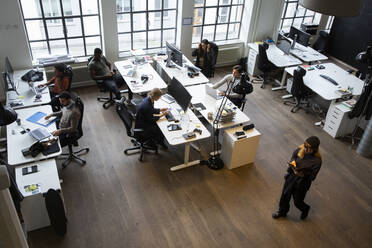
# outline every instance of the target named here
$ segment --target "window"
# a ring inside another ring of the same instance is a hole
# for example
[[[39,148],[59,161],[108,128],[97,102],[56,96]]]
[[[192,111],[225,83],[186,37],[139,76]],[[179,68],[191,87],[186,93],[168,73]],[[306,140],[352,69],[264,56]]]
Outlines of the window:
[[[30,48],[33,59],[44,57],[48,55],[64,55],[68,54],[77,57],[89,56],[93,54],[94,48],[101,47],[102,42],[101,31],[101,22],[99,12],[99,7],[98,0],[20,0],[26,30]]]
[[[244,6],[244,0],[195,0],[194,5],[193,37],[192,42],[194,43],[198,43],[205,39],[212,41],[218,41],[239,39]]]
[[[332,24],[333,26],[334,16],[329,16],[326,26],[326,30],[331,30]]]
[[[312,11],[305,8],[304,8],[298,4],[298,0],[284,0],[285,2],[281,19],[281,21],[279,29],[284,31],[285,33],[289,32],[291,26],[293,26],[297,28],[300,28],[301,24],[304,23],[310,23],[319,24],[321,14]]]
[[[119,52],[126,52],[135,49],[143,49],[147,50],[152,49],[158,49],[165,46],[165,40],[171,43],[175,43],[176,39],[177,15],[177,10],[178,0],[116,0],[117,25],[118,27]]]

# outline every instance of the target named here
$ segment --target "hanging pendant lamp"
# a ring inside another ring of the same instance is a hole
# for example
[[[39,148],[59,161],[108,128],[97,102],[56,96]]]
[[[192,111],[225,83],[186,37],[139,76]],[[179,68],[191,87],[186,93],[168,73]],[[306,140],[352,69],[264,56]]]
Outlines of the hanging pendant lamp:
[[[360,14],[361,4],[361,0],[299,0],[299,4],[305,8],[323,14],[340,17],[346,17],[359,16]]]

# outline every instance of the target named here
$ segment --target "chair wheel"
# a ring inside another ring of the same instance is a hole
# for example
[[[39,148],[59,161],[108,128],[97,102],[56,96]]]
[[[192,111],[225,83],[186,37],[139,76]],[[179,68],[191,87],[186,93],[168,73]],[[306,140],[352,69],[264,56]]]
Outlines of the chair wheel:
[[[62,163],[62,167],[64,170],[67,166],[67,164],[66,163]]]
[[[262,84],[260,88],[264,89],[266,87],[263,85]]]
[[[83,166],[87,163],[85,162],[87,161],[83,160],[81,165]]]
[[[124,152],[124,154],[128,155],[128,153],[125,149]]]
[[[86,151],[89,152],[91,150],[88,148],[86,148]]]

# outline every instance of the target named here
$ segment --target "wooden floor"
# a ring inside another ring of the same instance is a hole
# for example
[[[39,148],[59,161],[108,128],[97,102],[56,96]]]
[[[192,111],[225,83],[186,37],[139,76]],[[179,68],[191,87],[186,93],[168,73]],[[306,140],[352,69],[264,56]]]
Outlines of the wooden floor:
[[[255,85],[254,93],[250,94],[244,111],[262,134],[255,164],[232,170],[213,171],[205,166],[197,166],[175,172],[169,171],[170,167],[181,163],[183,159],[183,147],[169,147],[168,151],[161,150],[159,155],[146,154],[144,163],[138,162],[138,155],[124,156],[123,149],[131,145],[122,123],[113,108],[106,110],[96,100],[99,91],[93,87],[78,90],[86,105],[83,124],[84,136],[80,140],[80,147],[90,147],[85,168],[73,163],[59,174],[64,181],[62,186],[68,220],[68,231],[64,238],[56,236],[50,227],[29,233],[29,245],[34,248],[67,247],[75,248],[128,247],[372,247],[372,160],[361,157],[353,150],[349,149],[349,144],[333,138],[313,124],[318,118],[302,111],[292,114],[289,107],[282,104],[281,96],[284,92],[273,92],[270,85],[263,89]],[[306,198],[311,207],[308,220],[300,221],[300,212],[292,205],[287,219],[273,220],[271,215],[277,208],[287,163],[293,150],[310,135],[320,136],[323,165]],[[204,141],[201,155],[194,150],[190,153],[193,158],[205,157],[212,147]],[[214,81],[231,72],[230,68],[218,69]]]

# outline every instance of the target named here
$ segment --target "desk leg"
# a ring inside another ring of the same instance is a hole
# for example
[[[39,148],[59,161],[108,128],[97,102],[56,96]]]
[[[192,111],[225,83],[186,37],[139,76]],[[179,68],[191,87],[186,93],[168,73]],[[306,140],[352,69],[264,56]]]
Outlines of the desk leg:
[[[272,90],[274,91],[281,90],[286,88],[285,83],[285,81],[287,76],[287,72],[288,71],[284,70],[280,84],[278,80],[275,81],[281,86],[277,87],[273,87]]]
[[[200,163],[200,160],[197,160],[189,162],[190,144],[190,142],[189,142],[185,144],[184,162],[183,164],[176,166],[171,167],[170,171],[174,171],[189,167],[196,165]]]
[[[192,148],[193,148],[197,151],[200,152],[200,148],[197,144],[193,143],[190,144]]]

